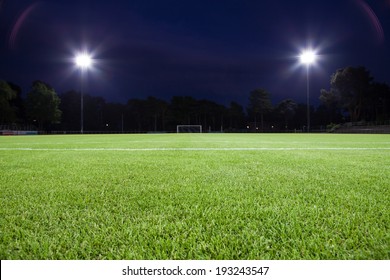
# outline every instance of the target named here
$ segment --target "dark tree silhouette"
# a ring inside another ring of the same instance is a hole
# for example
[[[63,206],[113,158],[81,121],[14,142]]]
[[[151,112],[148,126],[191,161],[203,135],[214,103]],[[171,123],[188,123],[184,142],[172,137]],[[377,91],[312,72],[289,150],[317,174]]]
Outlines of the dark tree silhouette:
[[[327,114],[327,116],[325,120],[327,124],[334,123],[340,120],[341,111],[340,108],[340,96],[336,93],[334,89],[327,91],[325,89],[321,89],[320,93],[321,93],[319,98],[323,106],[321,109]]]
[[[369,95],[365,98],[363,111],[363,118],[367,120],[373,120],[378,122],[390,119],[390,88],[387,84],[374,82],[372,83]]]
[[[51,124],[57,123],[60,121],[62,112],[59,109],[60,99],[54,89],[49,85],[41,81],[35,81],[32,85],[31,91],[27,94],[26,103],[26,112],[29,120],[37,123],[40,129],[49,128]]]
[[[172,126],[176,127],[176,125],[181,124],[196,124],[196,125],[200,124],[199,113],[199,105],[196,99],[192,97],[188,96],[174,96],[171,100],[170,107],[169,107],[171,115],[170,117]]]
[[[276,109],[280,116],[283,118],[284,124],[283,124],[285,129],[288,129],[289,127],[289,122],[291,122],[291,119],[294,117],[298,106],[296,102],[291,99],[285,99],[279,103]]]
[[[285,131],[296,130],[305,131],[307,104],[297,104],[293,99],[284,99],[273,109],[269,94],[265,89],[255,89],[250,91],[246,115],[242,105],[232,101],[228,107],[206,99],[199,100],[190,96],[173,96],[169,102],[152,96],[142,99],[129,99],[126,105],[108,102],[103,98],[84,94],[84,131],[136,132],[161,131],[176,131],[176,126],[180,124],[203,125],[203,131],[216,131],[237,132],[248,131],[247,127],[254,128],[260,127],[260,131]],[[317,129],[325,128],[328,124],[345,122],[347,115],[351,121],[362,120],[384,122],[390,119],[390,88],[387,84],[375,82],[366,68],[362,67],[347,67],[334,72],[331,77],[329,90],[322,89],[320,97],[321,104],[318,108],[310,107],[310,112],[312,123]],[[9,127],[21,127],[32,123],[42,129],[49,129],[55,126],[56,130],[60,130],[76,132],[80,131],[81,111],[81,96],[79,92],[69,91],[62,94],[58,97],[54,89],[46,83],[39,81],[34,82],[30,91],[24,99],[21,88],[14,84],[0,80],[0,126],[5,124]],[[61,124],[60,118],[62,112]]]
[[[16,110],[14,106],[13,107],[11,103],[17,96],[17,94],[6,81],[0,80],[0,124],[8,124],[12,123],[16,121]]]
[[[147,112],[149,116],[150,126],[151,130],[156,132],[157,131],[164,131],[166,127],[166,115],[168,107],[168,103],[163,100],[156,98],[152,96],[149,96],[146,101]]]
[[[69,91],[60,95],[61,102],[59,107],[62,112],[62,118],[61,129],[68,131],[79,131],[81,126],[80,116],[81,110],[81,96],[79,92],[73,91]]]
[[[231,102],[229,108],[227,109],[228,121],[228,127],[229,131],[240,131],[244,130],[245,126],[246,118],[243,106],[235,102]]]
[[[347,67],[339,70],[332,74],[330,83],[331,87],[330,91],[321,90],[321,101],[325,104],[331,104],[334,102],[338,102],[340,107],[347,110],[351,121],[358,121],[361,117],[365,102],[369,97],[372,79],[369,71],[364,67]]]
[[[253,117],[254,118],[255,126],[257,127],[258,116],[260,116],[260,119],[261,131],[264,131],[264,115],[272,110],[272,104],[270,99],[269,94],[266,90],[262,89],[256,89],[250,92],[249,101],[248,111],[249,115]]]

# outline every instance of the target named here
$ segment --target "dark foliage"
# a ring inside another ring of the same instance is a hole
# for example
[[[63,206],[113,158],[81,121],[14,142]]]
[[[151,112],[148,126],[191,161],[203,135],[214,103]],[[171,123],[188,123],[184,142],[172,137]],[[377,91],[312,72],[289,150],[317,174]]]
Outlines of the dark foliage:
[[[271,105],[271,95],[264,89],[256,89],[248,93],[248,103],[247,110],[240,104],[233,102],[226,106],[204,99],[199,99],[189,96],[175,96],[169,101],[150,96],[145,99],[129,99],[126,104],[108,103],[104,98],[92,96],[87,94],[83,95],[84,131],[109,132],[153,132],[176,131],[176,125],[202,125],[204,132],[261,132],[304,131],[307,120],[307,104],[299,104],[291,99],[283,100],[275,106]],[[330,124],[334,124],[350,121],[372,121],[377,122],[390,120],[390,88],[387,84],[375,82],[368,70],[363,67],[347,67],[338,70],[331,76],[330,85],[330,90],[321,90],[319,98],[322,104],[316,108],[310,106],[311,125],[312,131],[323,130]],[[34,82],[30,91],[23,100],[20,86],[0,80],[0,126],[29,125],[33,124],[39,129],[75,132],[79,132],[81,125],[81,96],[79,92],[69,91],[57,96],[55,90],[46,83],[39,81]]]

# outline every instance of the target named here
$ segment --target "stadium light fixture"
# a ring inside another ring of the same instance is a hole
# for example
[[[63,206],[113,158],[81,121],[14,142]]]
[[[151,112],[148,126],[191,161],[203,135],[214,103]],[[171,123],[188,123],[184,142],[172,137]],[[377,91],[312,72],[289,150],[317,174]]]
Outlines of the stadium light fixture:
[[[84,132],[84,119],[83,106],[84,108],[83,101],[83,93],[84,75],[84,71],[85,71],[92,66],[93,60],[91,56],[88,53],[84,52],[84,53],[77,54],[75,58],[75,65],[81,69],[81,106],[80,111],[81,109],[80,124],[81,128],[80,129],[80,133],[83,134]]]
[[[82,69],[85,69],[89,68],[92,64],[92,59],[89,54],[85,53],[81,53],[75,57],[75,61],[76,65]]]
[[[306,50],[304,50],[299,56],[301,64],[307,65],[306,66],[306,70],[307,74],[306,80],[307,78],[307,132],[310,132],[310,94],[309,75],[309,71],[310,65],[314,64],[316,62],[317,56],[316,52],[310,49]]]
[[[301,53],[300,58],[301,63],[304,64],[309,65],[315,63],[316,59],[316,53],[312,50],[306,50]]]

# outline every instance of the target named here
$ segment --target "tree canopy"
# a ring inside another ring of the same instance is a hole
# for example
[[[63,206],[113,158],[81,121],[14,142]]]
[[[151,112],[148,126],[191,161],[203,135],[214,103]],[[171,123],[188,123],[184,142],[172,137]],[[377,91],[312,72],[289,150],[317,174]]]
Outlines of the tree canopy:
[[[47,84],[41,81],[36,81],[32,83],[31,91],[27,94],[26,103],[26,112],[29,119],[34,122],[37,122],[39,128],[43,128],[46,126],[60,121],[61,117],[61,112],[58,107],[61,101],[57,94],[53,88]]]
[[[375,99],[379,99],[376,95],[379,87],[374,87],[373,78],[368,70],[364,67],[360,66],[361,67],[348,67],[340,69],[333,73],[330,80],[330,89],[329,91],[322,89],[320,99],[327,107],[332,109],[336,106],[346,111],[349,117],[352,122],[357,121],[362,119],[364,110],[365,110],[368,103],[372,103]]]
[[[11,101],[17,97],[16,93],[6,81],[0,80],[0,124],[3,123],[11,123],[15,121],[16,119],[15,108],[11,105]]]
[[[326,106],[333,117],[337,114],[337,109],[345,111],[348,115],[349,120],[353,122],[362,120],[369,121],[376,121],[385,120],[390,118],[390,89],[387,84],[375,82],[369,71],[363,66],[357,67],[348,67],[339,69],[331,75],[330,84],[330,90],[321,89],[320,101]]]
[[[260,119],[261,129],[263,132],[264,128],[264,115],[272,110],[272,105],[269,94],[266,90],[260,88],[251,91],[250,94],[249,98],[248,113],[253,117],[255,122],[255,126],[257,127],[257,118],[260,114]]]
[[[282,100],[274,108],[271,101],[271,94],[263,88],[257,88],[248,92],[246,111],[244,106],[236,102],[231,102],[226,106],[207,99],[197,99],[191,96],[174,96],[169,100],[163,100],[153,96],[149,96],[145,99],[131,98],[124,104],[107,102],[104,98],[87,94],[83,94],[84,123],[85,131],[139,132],[154,131],[176,131],[176,125],[181,124],[203,125],[203,131],[227,131],[232,132],[255,131],[295,131],[304,130],[307,116],[307,104],[297,102],[290,98]],[[310,114],[314,130],[323,129],[329,124],[340,123],[350,121],[388,121],[390,117],[390,88],[387,84],[376,82],[365,67],[347,67],[337,70],[331,77],[329,90],[322,89],[318,94],[321,105],[317,107],[310,106]],[[73,90],[57,95],[56,91],[47,83],[40,81],[33,82],[30,91],[24,96],[20,87],[12,83],[0,80],[0,127],[7,127],[22,126],[41,130],[80,131],[81,107],[81,93]]]

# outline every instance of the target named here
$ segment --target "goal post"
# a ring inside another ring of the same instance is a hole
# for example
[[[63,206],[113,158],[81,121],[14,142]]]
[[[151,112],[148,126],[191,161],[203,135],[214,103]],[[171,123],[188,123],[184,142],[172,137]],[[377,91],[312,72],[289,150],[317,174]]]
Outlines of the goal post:
[[[177,133],[202,133],[202,125],[177,125]]]

